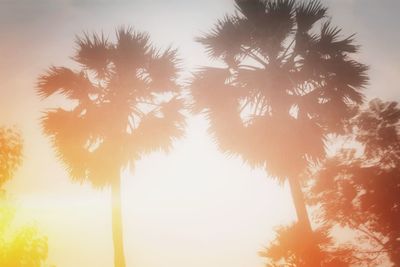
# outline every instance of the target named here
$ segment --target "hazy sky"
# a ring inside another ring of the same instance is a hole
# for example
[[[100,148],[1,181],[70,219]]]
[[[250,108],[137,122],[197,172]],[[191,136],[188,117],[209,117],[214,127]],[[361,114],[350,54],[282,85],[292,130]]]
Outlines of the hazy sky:
[[[74,50],[74,36],[85,31],[102,31],[113,39],[115,26],[128,25],[149,32],[155,44],[164,47],[171,43],[179,49],[187,71],[208,62],[201,47],[193,41],[194,37],[209,29],[216,19],[233,10],[233,0],[205,0],[201,1],[175,0],[166,1],[154,0],[113,1],[109,0],[0,0],[0,125],[18,125],[25,139],[24,163],[14,180],[7,185],[7,189],[17,199],[21,222],[34,221],[49,238],[50,252],[49,262],[61,267],[90,266],[106,267],[112,264],[112,248],[109,198],[108,191],[94,191],[87,185],[71,184],[61,165],[56,159],[47,139],[42,135],[38,124],[41,112],[49,103],[39,101],[34,92],[36,78],[51,65],[72,65],[70,58]],[[124,178],[123,202],[126,254],[129,266],[148,267],[222,267],[262,267],[264,262],[257,254],[273,236],[272,230],[275,226],[292,221],[295,217],[288,190],[270,179],[260,170],[252,170],[241,163],[239,159],[229,158],[219,153],[206,132],[207,122],[199,116],[189,120],[186,137],[178,142],[170,155],[156,153],[138,162],[133,174],[127,173]],[[346,34],[357,33],[356,38],[362,48],[358,58],[371,67],[371,83],[367,91],[369,97],[400,100],[399,88],[397,80],[400,68],[400,54],[397,49],[400,42],[399,25],[400,0],[325,0],[334,24],[343,27]]]

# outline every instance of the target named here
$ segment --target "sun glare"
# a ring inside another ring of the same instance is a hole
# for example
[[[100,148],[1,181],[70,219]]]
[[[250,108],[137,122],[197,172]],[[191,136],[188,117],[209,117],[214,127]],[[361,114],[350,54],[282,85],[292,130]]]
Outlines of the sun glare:
[[[397,57],[400,38],[397,33],[399,1],[354,0],[350,1],[304,0],[233,0],[175,1],[48,0],[24,1],[0,0],[0,168],[0,267],[288,267],[342,266],[347,267],[385,267],[400,266],[399,220],[400,216],[400,114],[397,77],[400,66]]]

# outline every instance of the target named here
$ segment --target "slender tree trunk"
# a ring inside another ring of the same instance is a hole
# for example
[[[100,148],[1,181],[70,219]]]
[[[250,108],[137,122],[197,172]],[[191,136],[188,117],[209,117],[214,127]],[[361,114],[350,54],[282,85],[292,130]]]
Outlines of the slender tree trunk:
[[[124,252],[123,235],[122,218],[121,205],[121,195],[120,184],[121,182],[119,176],[117,181],[111,185],[111,189],[112,193],[111,192],[112,202],[112,230],[114,250],[114,267],[126,267],[125,260]]]
[[[307,250],[311,250],[311,252],[305,253],[310,256],[307,260],[307,266],[312,267],[317,267],[321,266],[322,256],[318,246],[317,241],[312,238],[313,231],[311,225],[309,217],[307,211],[303,193],[301,189],[301,185],[296,177],[289,178],[289,183],[294,204],[296,211],[298,222],[303,231],[305,235],[305,240],[304,245],[308,244],[309,245],[303,249]]]
[[[307,212],[304,198],[299,181],[295,178],[289,178],[289,183],[293,200],[298,220],[298,223],[302,225],[306,231],[311,232],[312,232],[312,229],[308,214]]]

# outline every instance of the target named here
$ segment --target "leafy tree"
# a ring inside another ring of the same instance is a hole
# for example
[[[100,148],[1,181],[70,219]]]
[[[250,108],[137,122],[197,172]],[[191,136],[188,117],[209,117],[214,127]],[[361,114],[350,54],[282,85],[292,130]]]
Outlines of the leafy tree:
[[[22,158],[22,151],[23,143],[19,132],[12,128],[0,127],[0,266],[15,267],[40,267],[45,266],[45,261],[47,257],[48,250],[47,243],[47,238],[38,232],[36,227],[32,226],[24,226],[19,228],[14,232],[10,229],[15,215],[15,210],[5,191],[2,187],[6,181],[12,178],[17,168],[21,164]]]
[[[315,257],[321,257],[321,266],[328,267],[344,267],[351,266],[352,263],[356,263],[352,250],[345,246],[338,246],[330,235],[328,227],[317,228],[314,232],[304,232],[304,229],[297,223],[287,226],[280,226],[276,231],[277,234],[275,238],[264,251],[259,254],[267,259],[267,267],[309,267],[309,259]],[[313,242],[317,243],[318,247],[314,246]]]
[[[174,139],[181,137],[183,133],[184,118],[180,111],[183,105],[181,100],[177,97],[180,89],[177,82],[179,68],[175,50],[170,48],[163,51],[157,49],[151,45],[148,34],[135,31],[130,28],[119,28],[116,33],[116,42],[111,42],[102,35],[85,35],[77,40],[77,51],[73,58],[80,67],[79,71],[64,67],[51,67],[48,72],[39,77],[38,93],[43,99],[55,94],[62,94],[67,100],[71,100],[70,105],[47,111],[42,123],[45,134],[51,138],[58,156],[64,163],[72,179],[79,182],[88,181],[96,188],[111,187],[112,195],[112,217],[115,267],[125,266],[120,195],[120,174],[122,169],[133,168],[136,160],[152,151],[170,149]]]
[[[47,237],[39,233],[35,226],[24,226],[20,228],[14,233],[9,233],[9,225],[12,221],[8,222],[1,214],[0,217],[0,232],[2,236],[0,240],[0,265],[10,267],[40,267],[49,266],[45,263],[48,253],[48,248]],[[1,213],[4,213],[4,208],[2,208]]]
[[[14,173],[17,168],[21,163],[22,159],[22,141],[21,137],[18,132],[14,129],[5,127],[0,127],[0,189],[4,184],[4,183],[13,177]]]
[[[350,120],[346,132],[346,140],[348,140],[336,154],[325,161],[321,168],[315,175],[315,184],[311,190],[310,200],[315,204],[319,204],[319,214],[323,222],[327,225],[340,225],[355,230],[359,235],[356,246],[358,257],[373,260],[384,254],[388,255],[394,266],[400,266],[400,109],[397,102],[384,102],[378,99],[374,99],[369,103],[369,107],[360,111],[354,118]]]
[[[196,40],[204,45],[211,59],[218,62],[218,66],[204,67],[194,74],[191,84],[194,112],[204,113],[210,122],[210,130],[222,151],[229,154],[240,155],[244,161],[252,166],[265,168],[269,175],[276,177],[281,181],[289,181],[299,223],[307,231],[312,232],[301,187],[301,175],[310,164],[324,157],[326,137],[330,134],[343,132],[343,121],[353,115],[355,107],[363,102],[362,90],[368,80],[366,66],[352,59],[351,55],[358,51],[358,47],[354,43],[354,36],[341,37],[341,30],[331,25],[330,20],[325,20],[327,9],[318,1],[268,0],[236,0],[237,12],[218,21],[211,32]],[[319,266],[318,259],[314,257],[308,266]]]

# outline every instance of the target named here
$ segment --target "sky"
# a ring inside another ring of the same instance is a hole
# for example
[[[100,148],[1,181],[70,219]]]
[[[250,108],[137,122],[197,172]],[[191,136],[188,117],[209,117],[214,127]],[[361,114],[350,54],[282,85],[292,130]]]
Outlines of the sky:
[[[90,266],[112,266],[111,211],[108,190],[94,190],[87,184],[72,183],[62,165],[56,158],[48,140],[41,132],[39,120],[49,103],[41,100],[35,95],[35,84],[39,75],[52,65],[73,66],[74,38],[86,31],[103,32],[112,39],[115,28],[121,25],[131,25],[140,30],[149,32],[155,45],[165,47],[171,44],[179,49],[186,72],[209,63],[201,46],[193,38],[208,31],[218,18],[234,10],[233,0],[206,0],[200,1],[178,0],[163,1],[159,0],[0,0],[0,125],[14,125],[20,129],[24,139],[24,162],[14,179],[6,185],[7,191],[13,196],[18,207],[18,223],[35,223],[49,239],[49,262],[61,267]],[[186,137],[174,143],[174,149],[168,154],[154,153],[136,163],[135,170],[123,174],[123,205],[125,248],[128,266],[149,267],[222,267],[262,267],[264,262],[257,253],[273,238],[273,230],[277,225],[290,223],[296,218],[287,185],[274,181],[262,170],[252,170],[238,159],[221,154],[207,133],[207,122],[200,116],[191,116],[188,121]],[[379,97],[385,100],[400,100],[399,88],[397,81],[400,65],[400,54],[397,50],[400,39],[398,32],[400,2],[396,0],[325,0],[333,24],[344,28],[343,34],[356,33],[357,43],[361,45],[361,51],[357,58],[371,67],[369,74],[371,80],[366,92],[368,99]]]

